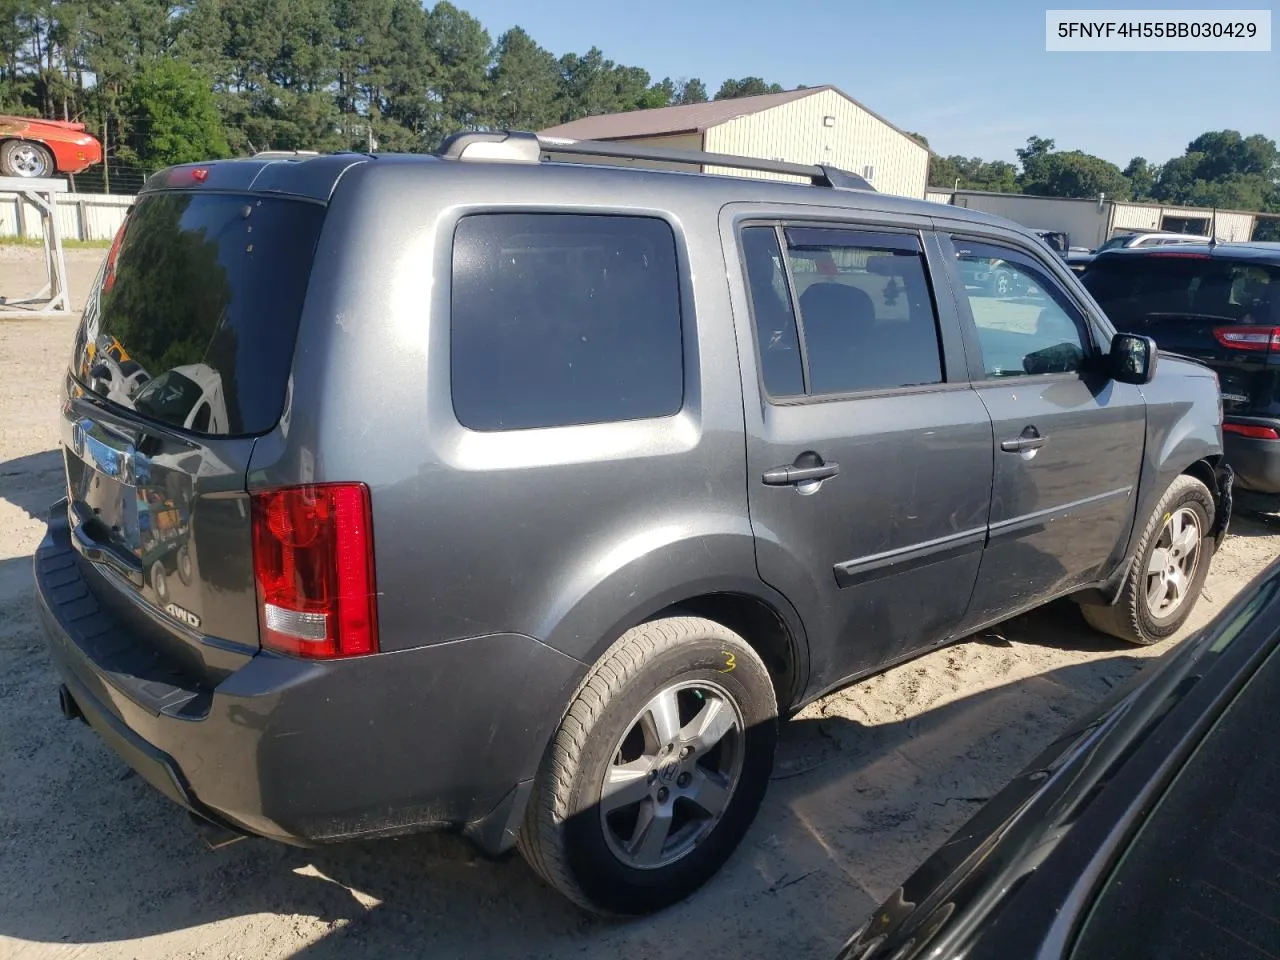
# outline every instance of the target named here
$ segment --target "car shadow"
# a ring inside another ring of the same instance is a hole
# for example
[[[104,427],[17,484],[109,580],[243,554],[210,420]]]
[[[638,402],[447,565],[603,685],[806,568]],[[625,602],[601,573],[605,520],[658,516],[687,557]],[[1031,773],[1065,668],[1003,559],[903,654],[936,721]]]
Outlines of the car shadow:
[[[1280,531],[1280,515],[1273,513],[1236,509],[1232,515],[1229,530],[1229,536],[1246,538],[1269,537],[1273,536]]]
[[[33,518],[43,521],[47,518],[49,508],[63,493],[65,478],[62,459],[59,451],[51,449],[40,453],[20,457],[0,463],[0,501],[5,501],[19,508]]]
[[[588,917],[546,886],[516,857],[490,861],[456,836],[429,835],[306,850],[250,839],[215,853],[205,850],[182,813],[133,773],[83,725],[64,721],[56,708],[56,682],[32,615],[0,623],[0,800],[0,888],[8,891],[0,936],[35,942],[110,943],[236,920],[216,933],[228,951],[255,954],[270,939],[273,951],[308,958],[424,956],[547,957],[591,952],[616,956],[828,956],[879,900],[1058,733],[1143,662],[1127,655],[1097,656],[1119,648],[1077,632],[1051,609],[1004,626],[982,643],[1052,643],[1096,657],[1090,661],[1011,680],[967,696],[940,698],[936,707],[898,721],[873,723],[830,714],[830,697],[783,726],[777,763],[765,805],[739,850],[722,872],[694,896],[656,916],[621,922]],[[283,945],[261,929],[275,915],[293,916],[298,942]],[[21,577],[16,564],[30,570],[30,557],[0,562],[0,579]],[[851,702],[868,693],[861,684],[837,695]]]

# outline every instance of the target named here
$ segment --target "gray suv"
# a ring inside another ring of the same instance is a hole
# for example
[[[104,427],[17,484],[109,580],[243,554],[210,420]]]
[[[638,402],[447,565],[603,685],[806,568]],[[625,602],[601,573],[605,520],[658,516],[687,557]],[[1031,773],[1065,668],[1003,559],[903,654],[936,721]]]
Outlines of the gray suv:
[[[1027,230],[978,212],[877,194],[841,170],[514,135],[463,135],[433,157],[264,157],[176,167],[152,176],[108,255],[84,315],[66,378],[60,431],[68,485],[35,558],[38,599],[68,716],[84,719],[147,780],[189,811],[213,843],[249,834],[305,845],[431,829],[459,829],[492,854],[516,847],[547,882],[592,911],[639,914],[677,901],[712,876],[742,840],[766,793],[779,721],[827,692],[1058,597],[1078,598],[1093,625],[1139,644],[1167,638],[1189,615],[1230,512],[1214,373],[1113,328],[1061,259]],[[810,181],[790,183],[625,167],[635,157],[679,164],[738,164]],[[1019,275],[1013,295],[967,279],[995,259]]]

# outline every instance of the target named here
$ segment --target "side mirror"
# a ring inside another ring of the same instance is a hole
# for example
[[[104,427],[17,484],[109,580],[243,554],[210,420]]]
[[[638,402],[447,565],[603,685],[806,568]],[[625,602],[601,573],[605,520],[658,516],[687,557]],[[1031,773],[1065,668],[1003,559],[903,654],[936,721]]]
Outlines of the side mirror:
[[[1126,333],[1117,333],[1112,339],[1109,357],[1109,372],[1114,379],[1120,382],[1140,385],[1151,383],[1156,373],[1158,350],[1156,343],[1152,338]]]

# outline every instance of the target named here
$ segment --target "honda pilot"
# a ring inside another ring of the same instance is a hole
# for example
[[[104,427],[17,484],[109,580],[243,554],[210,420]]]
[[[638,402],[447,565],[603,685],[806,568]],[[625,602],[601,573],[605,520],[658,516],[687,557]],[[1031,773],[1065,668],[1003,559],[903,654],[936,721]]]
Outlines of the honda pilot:
[[[1231,511],[1215,375],[1199,363],[1160,355],[1147,337],[1117,333],[1062,259],[1029,231],[985,214],[877,193],[841,170],[652,148],[479,133],[452,140],[438,156],[273,156],[178,166],[153,175],[131,209],[83,315],[65,381],[60,430],[67,485],[34,560],[39,608],[61,679],[60,701],[218,842],[249,834],[303,846],[429,830],[458,830],[495,855],[516,847],[548,883],[593,912],[642,913],[676,902],[712,876],[744,838],[770,781],[779,720],[833,690],[1057,598],[1074,597],[1096,627],[1139,644],[1167,639],[1191,613]],[[94,343],[118,342],[143,374],[127,384],[95,376]],[[797,183],[701,174],[706,165],[747,167]],[[1003,290],[968,279],[997,260],[1014,280]],[[621,165],[619,158],[694,165],[691,174]]]

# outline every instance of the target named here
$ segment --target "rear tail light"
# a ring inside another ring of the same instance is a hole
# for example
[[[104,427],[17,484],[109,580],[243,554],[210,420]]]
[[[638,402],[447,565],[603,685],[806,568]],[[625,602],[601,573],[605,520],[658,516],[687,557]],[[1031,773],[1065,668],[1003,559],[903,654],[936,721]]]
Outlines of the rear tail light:
[[[1223,347],[1234,350],[1256,352],[1267,352],[1272,349],[1280,350],[1280,327],[1243,326],[1215,327],[1213,331],[1215,337]]]
[[[1275,427],[1234,423],[1225,423],[1221,426],[1224,432],[1235,434],[1252,439],[1273,440],[1280,439],[1280,434]]]
[[[309,658],[339,658],[378,652],[378,642],[370,496],[366,485],[341,483],[289,487],[252,494],[253,557],[263,646],[278,652]]]

